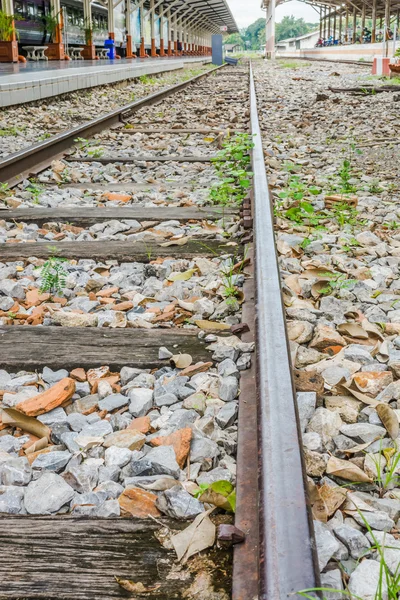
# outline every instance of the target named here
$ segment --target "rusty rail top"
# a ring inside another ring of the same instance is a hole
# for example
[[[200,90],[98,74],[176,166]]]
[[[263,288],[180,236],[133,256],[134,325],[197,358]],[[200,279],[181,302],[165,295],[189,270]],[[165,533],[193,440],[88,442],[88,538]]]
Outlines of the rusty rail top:
[[[266,174],[253,73],[250,68],[250,96],[251,130],[255,145],[252,153],[253,181],[253,205],[255,248],[256,308],[257,375],[257,388],[259,419],[260,530],[260,600],[281,600],[296,596],[296,591],[319,586],[319,580],[312,520],[308,506],[296,402],[281,290],[279,270],[274,238],[272,201],[269,192]]]

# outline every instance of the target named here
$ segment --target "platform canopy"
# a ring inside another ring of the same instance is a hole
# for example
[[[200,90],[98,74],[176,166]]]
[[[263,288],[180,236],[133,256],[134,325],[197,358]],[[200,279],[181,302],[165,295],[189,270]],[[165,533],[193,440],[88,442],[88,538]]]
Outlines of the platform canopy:
[[[172,14],[179,16],[185,13],[188,17],[192,17],[191,21],[195,24],[198,21],[202,21],[206,26],[209,31],[233,33],[238,32],[238,28],[230,9],[226,0],[163,0],[162,4],[167,10],[170,6]],[[149,0],[145,0],[144,6],[150,5]]]

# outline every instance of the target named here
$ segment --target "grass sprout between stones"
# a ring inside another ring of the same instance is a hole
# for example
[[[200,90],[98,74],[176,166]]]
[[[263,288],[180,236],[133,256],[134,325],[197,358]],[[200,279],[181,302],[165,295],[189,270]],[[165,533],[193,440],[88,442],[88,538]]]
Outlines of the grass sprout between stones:
[[[212,161],[216,170],[220,181],[211,188],[210,193],[210,201],[214,204],[218,204],[224,206],[228,206],[238,204],[244,199],[251,184],[252,173],[248,171],[250,163],[250,150],[254,145],[251,135],[244,133],[239,133],[228,139],[222,144],[222,148],[217,155]]]
[[[374,596],[374,600],[398,600],[398,596],[400,592],[400,562],[395,569],[391,570],[385,558],[385,550],[393,549],[398,551],[398,547],[389,546],[385,544],[385,536],[382,544],[378,541],[371,527],[361,511],[357,508],[359,514],[374,543],[370,548],[368,552],[372,550],[376,550],[377,555],[376,559],[379,560],[379,574],[376,591]],[[309,595],[309,592],[318,592],[341,593],[343,596],[352,600],[364,600],[366,599],[352,593],[348,590],[343,590],[331,588],[316,587],[298,591],[296,594],[304,598],[315,600],[315,595]],[[321,597],[325,600],[325,596]],[[364,557],[360,557],[360,560]]]
[[[39,289],[40,293],[44,293],[48,292],[51,294],[63,294],[63,291],[66,285],[66,278],[68,274],[65,267],[66,258],[62,258],[54,255],[55,253],[48,258],[40,269],[40,279],[41,283]],[[54,246],[48,249],[54,250]]]

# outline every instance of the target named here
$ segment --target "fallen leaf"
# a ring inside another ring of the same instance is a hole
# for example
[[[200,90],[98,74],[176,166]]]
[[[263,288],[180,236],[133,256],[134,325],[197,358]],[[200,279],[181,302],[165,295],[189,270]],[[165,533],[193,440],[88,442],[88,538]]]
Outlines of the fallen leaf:
[[[175,240],[173,240],[160,244],[161,247],[177,246],[181,246],[186,244],[188,242],[189,238],[188,236]]]
[[[33,453],[44,449],[48,446],[49,442],[47,437],[43,437],[32,444],[25,450],[25,454],[28,455]]]
[[[298,278],[305,279],[312,279],[317,278],[321,281],[332,281],[333,277],[341,275],[341,274],[331,270],[327,267],[315,268],[307,269],[300,274]]]
[[[382,422],[390,437],[395,440],[399,435],[399,422],[395,412],[389,405],[384,403],[381,403],[376,406],[376,410],[378,415]]]
[[[207,331],[219,331],[230,330],[230,325],[224,323],[214,322],[206,320],[196,320],[195,323],[199,328],[204,330]]]
[[[35,418],[24,414],[12,408],[3,408],[1,418],[3,424],[11,425],[20,428],[25,431],[34,435],[40,439],[43,438],[50,439],[51,432],[50,428],[43,424]]]
[[[169,281],[173,282],[178,281],[187,281],[196,273],[197,269],[189,269],[189,270],[182,272],[174,272],[169,275],[168,280]]]
[[[350,491],[347,495],[346,501],[343,507],[342,506],[342,510],[348,514],[352,514],[359,510],[372,512],[376,512],[375,508],[367,503],[355,494]]]
[[[342,334],[347,334],[352,337],[362,339],[368,339],[368,334],[362,326],[355,323],[345,323],[337,325],[337,331]]]
[[[189,367],[192,363],[193,360],[191,355],[187,354],[179,354],[177,355],[173,355],[170,359],[171,365],[175,368],[183,369]]]
[[[374,442],[369,442],[365,443],[359,444],[349,449],[344,450],[344,452],[350,454],[354,454],[360,452],[361,452]]]
[[[180,485],[180,482],[171,477],[159,477],[161,478],[149,484],[141,484],[141,487],[146,490],[159,491],[164,491],[173,487]]]
[[[326,473],[334,475],[343,479],[348,480],[354,482],[366,482],[370,483],[372,480],[356,465],[351,462],[339,459],[335,457],[331,456],[328,461],[326,469]]]
[[[346,500],[347,490],[339,487],[332,487],[328,485],[324,484],[319,490],[319,494],[325,505],[327,512],[328,516],[332,516],[336,511]]]
[[[199,514],[190,525],[182,531],[172,537],[171,541],[177,555],[179,561],[184,565],[189,557],[213,545],[215,540],[216,528],[208,516],[214,509],[214,508]]]
[[[352,394],[355,398],[359,400],[365,404],[370,405],[375,407],[379,404],[377,400],[368,396],[367,395],[352,389],[348,383],[343,383],[342,386],[344,388]]]
[[[146,594],[155,591],[161,586],[159,585],[147,588],[140,582],[135,583],[133,580],[124,579],[114,576],[117,583],[124,589],[129,592],[140,594]]]

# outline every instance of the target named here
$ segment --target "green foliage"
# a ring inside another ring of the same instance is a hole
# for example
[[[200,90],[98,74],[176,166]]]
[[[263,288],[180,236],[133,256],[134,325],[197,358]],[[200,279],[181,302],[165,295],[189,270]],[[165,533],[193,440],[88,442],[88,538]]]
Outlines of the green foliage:
[[[9,15],[2,11],[0,11],[0,41],[12,41],[14,35],[16,35],[16,30],[14,24],[15,17],[13,15]]]
[[[211,484],[200,484],[199,489],[193,494],[196,498],[200,497],[203,493],[209,489],[214,492],[224,497],[228,502],[230,506],[230,510],[235,513],[236,503],[236,493],[233,485],[229,482],[224,480],[220,480],[215,482]]]
[[[4,129],[0,129],[0,137],[14,136],[18,134],[18,130],[19,131],[17,127],[12,126]]]
[[[311,31],[315,31],[319,26],[318,24],[306,23],[303,18],[297,18],[292,15],[290,16],[284,16],[280,22],[276,24],[275,35],[276,42],[284,39],[301,36]]]
[[[25,190],[31,193],[33,197],[32,202],[36,204],[38,204],[40,195],[43,191],[43,187],[36,183],[31,180],[29,186]]]
[[[244,133],[240,133],[235,135],[224,142],[221,149],[213,162],[220,180],[210,191],[210,199],[214,204],[218,204],[224,206],[240,203],[246,195],[247,191],[251,184],[251,174],[247,169],[250,163],[250,149],[254,146],[251,135]]]
[[[50,39],[54,41],[55,34],[57,30],[59,23],[59,13],[56,15],[49,13],[42,17],[40,25],[40,28],[42,32],[50,35]]]
[[[355,279],[347,279],[347,275],[343,273],[339,275],[327,272],[323,276],[330,279],[327,281],[325,287],[319,289],[319,293],[323,295],[328,295],[342,289],[347,289],[358,281]]]
[[[102,157],[104,153],[104,149],[101,147],[94,147],[92,148],[87,150],[87,155],[90,157],[94,158],[98,158]]]
[[[45,262],[41,268],[40,277],[41,282],[39,290],[42,293],[48,292],[52,294],[55,293],[62,294],[66,284],[66,278],[68,273],[65,269],[64,263],[68,260],[67,259],[54,256],[50,256]]]

